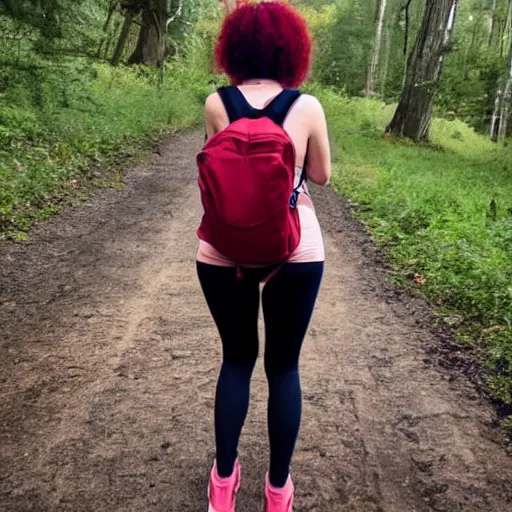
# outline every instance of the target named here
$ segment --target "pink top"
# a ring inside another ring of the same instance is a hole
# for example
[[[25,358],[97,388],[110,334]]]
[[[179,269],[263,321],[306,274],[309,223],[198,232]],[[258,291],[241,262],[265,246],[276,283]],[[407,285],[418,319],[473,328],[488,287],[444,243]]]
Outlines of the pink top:
[[[320,262],[325,260],[325,252],[323,238],[320,226],[315,211],[313,203],[309,195],[304,192],[300,194],[297,206],[301,225],[301,239],[299,245],[288,261],[288,263],[297,263]],[[236,266],[233,262],[218,252],[213,246],[200,239],[197,257],[197,261],[207,264],[226,267],[232,267]]]

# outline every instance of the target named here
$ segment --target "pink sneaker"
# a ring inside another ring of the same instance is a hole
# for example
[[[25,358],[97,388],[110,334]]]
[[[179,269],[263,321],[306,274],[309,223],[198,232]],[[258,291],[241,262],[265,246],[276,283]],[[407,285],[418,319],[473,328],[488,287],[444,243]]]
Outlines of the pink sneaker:
[[[210,476],[208,488],[209,505],[208,512],[235,512],[236,496],[241,484],[241,467],[239,461],[236,459],[233,474],[227,478],[221,478],[218,474],[215,460]]]
[[[294,486],[290,475],[283,488],[276,488],[270,485],[268,473],[266,477],[265,494],[265,503],[263,512],[293,512],[294,490]]]

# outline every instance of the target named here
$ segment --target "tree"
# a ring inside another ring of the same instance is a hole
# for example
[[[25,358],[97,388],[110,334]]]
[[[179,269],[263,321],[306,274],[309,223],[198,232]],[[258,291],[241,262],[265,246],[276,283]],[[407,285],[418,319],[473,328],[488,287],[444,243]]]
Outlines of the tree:
[[[97,58],[101,58],[102,51],[104,46],[108,39],[109,31],[111,22],[114,14],[119,3],[119,0],[109,0],[109,3],[107,17],[103,27],[103,34],[100,40],[96,56]]]
[[[167,14],[167,0],[148,0],[142,8],[141,26],[140,27],[136,48],[128,60],[128,64],[142,64],[155,67],[160,65],[163,61],[164,57]]]
[[[457,0],[426,0],[425,10],[422,23],[413,48],[408,60],[406,75],[400,101],[394,116],[386,131],[418,141],[428,140],[430,126],[433,110],[433,102],[442,71],[444,55],[447,50],[456,15]]]
[[[160,67],[163,63],[165,59],[165,41],[169,25],[179,17],[181,16],[183,9],[183,0],[168,2],[168,0],[147,0],[142,7],[142,18],[137,45],[133,53],[128,60],[128,64],[142,64],[155,67]],[[174,11],[170,12],[170,7],[174,8]]]
[[[377,30],[371,63],[367,78],[366,87],[366,96],[372,96],[375,92],[376,79],[378,71],[382,44],[383,30],[386,10],[387,0],[378,0],[378,9]]]
[[[324,81],[330,85],[345,87],[346,92],[351,95],[360,95],[365,93],[368,67],[368,60],[375,42],[375,30],[372,24],[368,24],[368,19],[373,18],[375,11],[375,4],[367,1],[355,0],[347,0],[343,7],[337,4],[334,15],[330,48],[325,50],[326,55],[322,55],[321,59],[328,65],[324,70]]]
[[[491,140],[496,141],[498,140],[500,124],[499,122],[500,118],[500,110],[502,99],[503,92],[501,89],[501,83],[496,92],[493,112],[491,120],[490,129],[490,136]]]
[[[112,57],[111,62],[113,66],[117,66],[122,58],[126,44],[134,19],[138,12],[138,8],[130,4],[124,4],[123,6],[125,9],[124,14],[124,18],[120,34]]]
[[[405,79],[407,75],[408,51],[409,40],[410,18],[410,11],[409,11],[412,0],[406,0],[401,10],[404,14],[404,24],[405,22],[404,31],[403,53],[404,57],[404,75],[403,79],[405,84]]]
[[[494,106],[490,126],[490,137],[492,141],[497,141],[506,137],[508,132],[508,124],[512,101],[512,0],[509,0],[506,19],[505,19],[503,32],[501,36],[501,53],[506,44],[509,48],[508,58],[506,62],[506,74],[500,72],[494,100]]]
[[[491,12],[490,15],[489,36],[489,45],[492,45],[494,39],[496,22],[496,16],[497,0],[492,0]]]
[[[383,99],[386,91],[386,86],[388,75],[392,44],[392,32],[391,27],[389,22],[386,27],[385,36],[385,42],[384,63],[381,76],[381,81],[380,94]]]
[[[501,55],[504,56],[507,41],[510,45],[512,38],[512,0],[509,0],[508,5],[507,12],[502,32],[501,43]]]
[[[512,46],[511,46],[509,59],[508,74],[505,83],[505,87],[502,95],[501,96],[500,121],[498,134],[498,138],[503,140],[507,137],[508,133],[508,123],[511,110],[512,102]]]

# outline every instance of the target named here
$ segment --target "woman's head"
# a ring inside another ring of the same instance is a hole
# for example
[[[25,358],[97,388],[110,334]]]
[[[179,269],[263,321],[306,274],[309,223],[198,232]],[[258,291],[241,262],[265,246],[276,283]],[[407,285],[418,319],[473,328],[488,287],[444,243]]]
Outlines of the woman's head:
[[[258,78],[275,80],[285,87],[297,87],[305,80],[309,70],[311,54],[311,40],[305,20],[290,6],[280,1],[257,3],[243,3],[231,14],[225,20],[215,51],[216,64],[231,78],[233,83],[239,84],[246,80]]]

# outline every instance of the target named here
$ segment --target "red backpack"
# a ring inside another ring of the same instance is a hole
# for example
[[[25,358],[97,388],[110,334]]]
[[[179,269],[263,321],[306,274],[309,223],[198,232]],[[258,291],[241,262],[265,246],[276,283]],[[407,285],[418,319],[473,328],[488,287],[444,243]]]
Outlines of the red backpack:
[[[300,243],[300,222],[296,207],[299,194],[306,177],[305,170],[302,174],[299,185],[294,188],[296,158],[294,145],[282,125],[290,109],[301,94],[295,90],[284,90],[263,110],[256,109],[249,105],[238,87],[226,87],[218,90],[230,120],[230,125],[210,138],[197,157],[199,173],[199,184],[204,213],[197,235],[240,267],[244,265],[270,265],[285,262]]]

